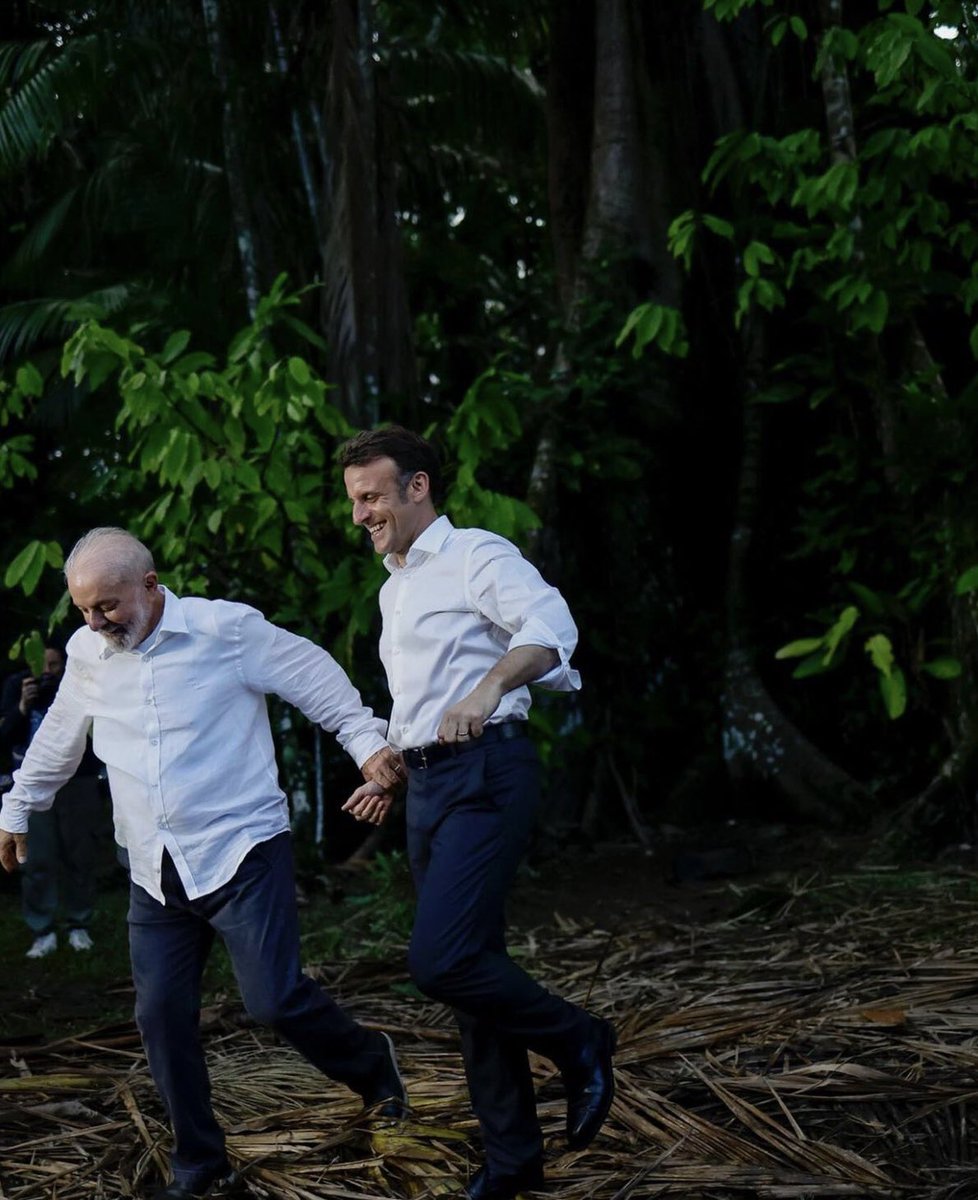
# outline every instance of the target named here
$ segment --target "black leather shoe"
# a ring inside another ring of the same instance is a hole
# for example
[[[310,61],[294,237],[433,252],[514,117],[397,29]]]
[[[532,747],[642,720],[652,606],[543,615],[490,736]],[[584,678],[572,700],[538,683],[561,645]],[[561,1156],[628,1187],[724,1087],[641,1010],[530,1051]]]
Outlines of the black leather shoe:
[[[488,1165],[484,1165],[470,1180],[463,1194],[466,1200],[513,1200],[524,1190],[532,1191],[541,1188],[544,1183],[543,1167],[541,1160],[534,1160],[524,1165],[517,1173],[503,1175],[492,1173]]]
[[[175,1180],[154,1192],[152,1200],[203,1200],[219,1200],[224,1197],[242,1197],[248,1194],[244,1180],[238,1173],[232,1171],[195,1190]]]
[[[363,1099],[370,1116],[388,1121],[399,1121],[405,1119],[408,1114],[407,1093],[400,1073],[392,1040],[385,1032],[377,1031],[378,1035],[383,1041],[383,1062],[369,1091],[363,1093]]]
[[[594,1018],[591,1035],[581,1051],[578,1063],[562,1072],[567,1098],[567,1115],[566,1136],[569,1147],[576,1150],[583,1149],[594,1139],[608,1115],[614,1096],[614,1081],[612,1059],[617,1042],[615,1030],[608,1022]]]

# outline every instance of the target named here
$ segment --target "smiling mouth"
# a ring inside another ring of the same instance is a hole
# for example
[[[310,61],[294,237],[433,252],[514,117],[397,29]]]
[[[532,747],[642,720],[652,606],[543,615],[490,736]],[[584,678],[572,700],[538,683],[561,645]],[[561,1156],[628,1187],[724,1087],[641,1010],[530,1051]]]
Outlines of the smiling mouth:
[[[370,536],[374,537],[382,531],[386,526],[386,522],[380,522],[380,523],[367,527]]]

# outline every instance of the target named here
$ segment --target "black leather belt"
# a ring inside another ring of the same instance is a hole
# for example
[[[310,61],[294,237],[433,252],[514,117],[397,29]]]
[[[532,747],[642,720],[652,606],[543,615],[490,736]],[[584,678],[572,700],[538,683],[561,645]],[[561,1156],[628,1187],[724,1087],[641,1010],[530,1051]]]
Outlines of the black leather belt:
[[[414,769],[425,769],[447,759],[494,742],[503,741],[527,736],[528,721],[522,719],[515,719],[485,726],[481,736],[454,743],[434,743],[424,746],[403,751],[403,758],[408,767]]]

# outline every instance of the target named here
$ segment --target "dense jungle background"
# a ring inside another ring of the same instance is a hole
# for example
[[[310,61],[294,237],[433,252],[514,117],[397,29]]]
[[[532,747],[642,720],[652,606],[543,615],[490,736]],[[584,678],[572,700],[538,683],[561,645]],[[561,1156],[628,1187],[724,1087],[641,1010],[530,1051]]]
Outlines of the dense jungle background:
[[[125,524],[155,548],[163,579],[179,590],[243,599],[334,650],[381,713],[387,705],[375,650],[375,594],[384,572],[352,528],[333,453],[350,431],[393,419],[431,433],[453,466],[447,511],[515,538],[568,598],[580,625],[581,698],[539,699],[534,716],[550,768],[549,827],[563,836],[626,836],[651,846],[659,822],[771,817],[855,829],[877,819],[889,847],[937,848],[975,836],[978,511],[975,471],[978,262],[978,7],[950,0],[509,0],[386,4],[383,0],[39,3],[9,0],[0,16],[0,366],[0,537],[5,553],[0,641],[32,662],[47,626],[72,627],[58,567],[72,540],[93,524]],[[335,747],[278,713],[284,766],[297,807],[329,825],[321,793],[344,791]]]

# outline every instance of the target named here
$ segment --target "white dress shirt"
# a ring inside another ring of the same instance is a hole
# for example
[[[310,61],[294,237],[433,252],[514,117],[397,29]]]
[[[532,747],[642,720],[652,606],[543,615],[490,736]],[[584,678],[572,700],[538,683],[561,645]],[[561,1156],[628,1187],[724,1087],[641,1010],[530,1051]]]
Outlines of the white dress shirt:
[[[161,902],[160,869],[164,847],[170,854],[190,899],[207,895],[230,880],[250,848],[289,828],[287,802],[279,782],[265,695],[272,692],[299,708],[308,718],[333,733],[359,765],[386,744],[383,721],[374,718],[341,668],[328,653],[307,640],[269,623],[256,609],[237,603],[178,597],[164,588],[164,609],[158,627],[133,651],[118,651],[101,635],[83,626],[70,638],[64,677],[56,697],[33,740],[0,811],[0,829],[26,833],[30,810],[49,808],[58,789],[75,772],[91,726],[94,751],[107,765],[117,841],[128,850],[132,879]]]
[[[443,515],[426,528],[409,549],[403,568],[392,554],[383,559],[390,574],[379,593],[383,623],[380,651],[393,701],[388,737],[391,744],[403,750],[433,743],[444,710],[467,696],[506,652],[524,644],[556,650],[560,662],[536,683],[552,690],[568,691],[580,688],[580,675],[568,664],[577,640],[577,630],[566,603],[510,541],[482,529],[458,529]],[[505,694],[489,723],[526,717],[531,703],[529,688],[523,685]]]

